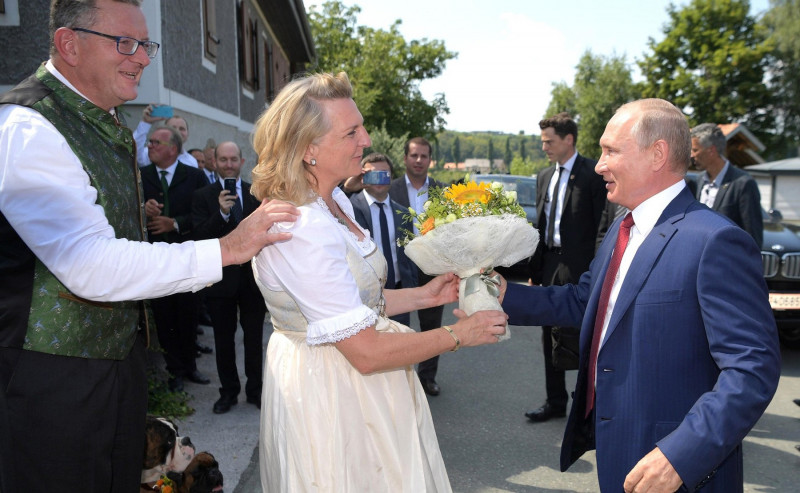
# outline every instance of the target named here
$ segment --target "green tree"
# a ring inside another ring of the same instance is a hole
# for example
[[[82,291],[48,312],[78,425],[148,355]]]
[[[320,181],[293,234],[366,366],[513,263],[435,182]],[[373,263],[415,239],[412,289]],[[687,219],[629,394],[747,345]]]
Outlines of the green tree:
[[[456,136],[453,142],[452,153],[454,161],[457,164],[461,162],[460,140],[458,136]]]
[[[642,96],[663,98],[672,102],[686,113],[692,125],[705,122],[724,123],[735,121],[743,123],[754,133],[763,135],[770,128],[771,118],[764,110],[769,106],[770,93],[764,82],[765,72],[771,61],[772,43],[766,39],[766,31],[749,13],[749,0],[692,0],[688,6],[679,9],[671,4],[667,9],[670,20],[662,29],[665,38],[658,43],[651,37],[647,46],[653,51],[638,63],[645,80],[642,87]]]
[[[370,136],[372,143],[371,147],[365,150],[365,157],[368,153],[377,152],[386,155],[392,160],[393,168],[393,177],[400,177],[405,173],[404,156],[404,148],[405,142],[409,139],[408,134],[404,134],[397,137],[390,135],[384,126],[370,132]]]
[[[490,169],[492,169],[494,150],[493,142],[491,138],[488,139],[487,152],[488,159],[489,161]]]
[[[523,136],[520,142],[519,149],[519,155],[523,161],[527,158],[527,155],[525,147],[525,140],[524,136]]]
[[[314,70],[325,72],[347,71],[353,85],[354,99],[363,115],[366,127],[371,130],[383,127],[391,136],[410,135],[433,138],[445,123],[444,117],[449,111],[444,94],[439,94],[431,101],[425,100],[419,89],[420,82],[440,76],[447,61],[456,57],[456,53],[448,51],[442,41],[425,39],[406,41],[399,32],[400,20],[396,21],[386,30],[357,25],[357,15],[361,10],[359,6],[345,7],[343,3],[337,0],[325,2],[319,11],[316,6],[310,8],[309,19],[317,56]]]
[[[771,9],[764,15],[763,23],[769,31],[769,36],[775,47],[775,63],[771,65],[769,85],[774,97],[773,106],[769,113],[774,116],[775,124],[773,135],[766,142],[772,159],[778,159],[797,154],[797,149],[800,144],[800,0],[770,0]]]
[[[576,95],[574,90],[564,81],[552,82],[551,96],[551,100],[543,117],[544,119],[562,112],[565,112],[571,115],[577,115],[576,104]]]
[[[504,162],[508,168],[508,165],[509,167],[512,161],[513,157],[513,155],[511,149],[511,138],[509,135],[506,139],[505,143]]]
[[[599,140],[608,121],[619,106],[639,96],[631,77],[631,69],[627,64],[624,56],[613,55],[609,57],[594,55],[590,51],[586,51],[578,62],[572,88],[563,82],[553,84],[550,103],[548,107],[546,117],[552,116],[561,112],[567,112],[578,124],[579,130],[576,148],[581,155],[597,159],[600,155]]]
[[[509,170],[510,174],[514,175],[529,176],[534,176],[542,169],[549,166],[549,162],[545,159],[534,160],[530,159],[524,159],[519,156],[515,156],[510,163]]]

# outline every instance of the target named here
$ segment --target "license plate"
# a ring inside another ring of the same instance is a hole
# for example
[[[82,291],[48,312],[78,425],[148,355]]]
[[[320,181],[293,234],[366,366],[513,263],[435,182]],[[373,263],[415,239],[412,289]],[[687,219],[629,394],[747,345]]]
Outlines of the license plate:
[[[783,310],[800,309],[800,293],[769,293],[769,302],[773,310]]]

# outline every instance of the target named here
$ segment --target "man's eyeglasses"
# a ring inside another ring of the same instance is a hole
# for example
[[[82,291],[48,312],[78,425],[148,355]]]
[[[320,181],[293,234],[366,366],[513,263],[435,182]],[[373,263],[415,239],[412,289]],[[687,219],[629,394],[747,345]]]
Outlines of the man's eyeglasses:
[[[147,142],[148,146],[165,145],[171,145],[171,141],[166,141],[153,139],[149,139]]]
[[[142,46],[149,58],[154,58],[158,51],[160,44],[153,41],[144,41],[129,37],[123,36],[114,36],[82,28],[72,28],[73,31],[76,31],[88,33],[114,40],[116,41],[116,47],[118,52],[123,55],[129,56],[135,53],[139,46]]]

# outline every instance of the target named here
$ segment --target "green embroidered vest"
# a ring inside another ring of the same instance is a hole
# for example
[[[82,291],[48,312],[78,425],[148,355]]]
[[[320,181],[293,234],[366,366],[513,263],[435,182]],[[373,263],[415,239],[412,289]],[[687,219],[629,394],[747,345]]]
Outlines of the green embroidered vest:
[[[36,73],[4,96],[1,101],[29,106],[40,113],[56,127],[80,161],[98,195],[96,203],[102,206],[116,237],[139,241],[146,237],[140,175],[134,160],[134,142],[130,129],[117,123],[112,115],[82,97],[64,85],[42,65]],[[35,258],[32,291],[26,329],[22,347],[27,350],[67,356],[103,359],[124,359],[133,346],[140,319],[140,302],[131,301],[108,303],[85,300],[71,293],[39,260]],[[113,271],[99,274],[114,276]]]

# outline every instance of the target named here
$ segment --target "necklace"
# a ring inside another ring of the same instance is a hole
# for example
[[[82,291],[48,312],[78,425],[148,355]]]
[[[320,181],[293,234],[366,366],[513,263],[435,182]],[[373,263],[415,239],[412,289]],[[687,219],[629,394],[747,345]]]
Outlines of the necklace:
[[[340,224],[346,227],[348,227],[348,225],[347,221],[343,218],[341,216],[338,212],[332,212],[334,216]]]
[[[327,203],[321,196],[317,195],[317,199],[320,204],[336,219],[338,223],[348,229],[349,229],[348,223],[345,219],[340,213],[340,209],[334,200],[334,208],[328,207]]]
[[[386,308],[386,300],[384,294],[384,287],[385,279],[380,276],[370,262],[364,259],[370,269],[377,279],[380,290],[380,296],[377,307],[380,316],[385,318]],[[352,237],[358,241],[357,237],[351,232],[347,222],[339,213],[340,209],[334,200],[335,209],[330,208],[321,196],[317,195],[317,201],[325,209],[337,220],[337,222],[346,228]],[[381,255],[379,250],[375,246],[375,252]]]

